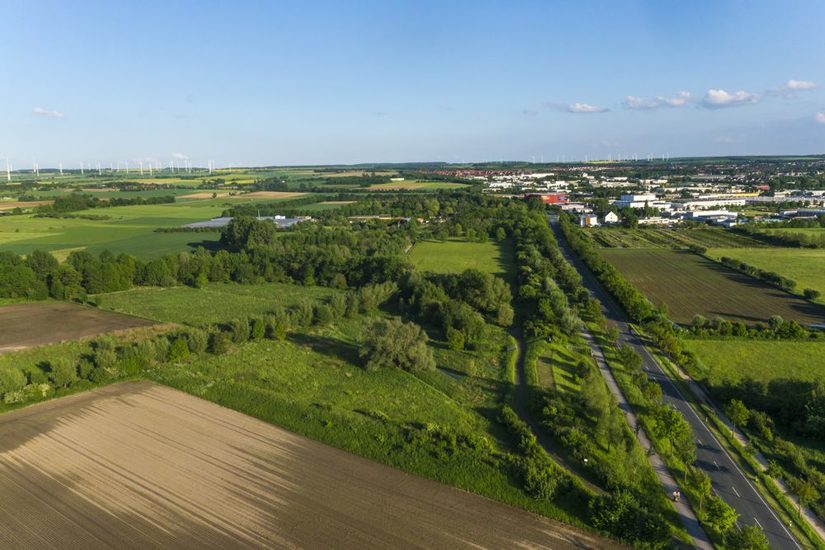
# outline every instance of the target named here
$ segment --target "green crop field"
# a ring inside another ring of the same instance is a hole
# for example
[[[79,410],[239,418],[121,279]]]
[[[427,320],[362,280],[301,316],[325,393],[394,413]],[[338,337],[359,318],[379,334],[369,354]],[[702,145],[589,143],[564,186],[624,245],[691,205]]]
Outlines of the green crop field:
[[[717,249],[709,249],[708,254],[716,258],[724,256],[730,257],[767,271],[774,272],[798,282],[795,291],[799,293],[806,288],[818,290],[825,296],[825,249],[783,248],[736,248],[732,249],[721,248]],[[825,298],[819,298],[820,302],[825,303]]]
[[[97,295],[98,307],[164,322],[171,322],[199,326],[225,321],[235,318],[267,313],[278,307],[286,307],[296,304],[305,299],[317,299],[330,296],[338,291],[329,288],[270,283],[255,285],[245,285],[213,283],[201,289],[186,287],[160,288],[137,288],[120,292]]]
[[[202,201],[181,203],[116,207],[85,210],[74,214],[80,216],[100,216],[108,219],[94,220],[78,218],[38,218],[31,215],[23,215],[0,217],[0,249],[25,254],[37,249],[54,252],[59,256],[65,256],[70,250],[85,249],[95,253],[108,249],[116,253],[124,252],[145,259],[192,248],[204,241],[216,241],[219,233],[156,233],[155,228],[178,226],[219,216],[224,207]]]
[[[509,270],[512,263],[511,253],[505,251],[505,247],[492,241],[481,243],[453,239],[445,241],[422,241],[415,244],[409,254],[410,259],[419,270],[440,273],[458,273],[471,268],[494,274],[503,275]]]
[[[747,323],[766,321],[773,315],[779,315],[788,320],[795,320],[802,323],[825,323],[825,308],[780,290],[694,254],[666,249],[604,249],[599,252],[649,299],[656,305],[666,304],[671,318],[677,323],[689,324],[696,313],[709,318],[721,317],[734,321],[743,321]]]
[[[685,228],[681,227],[669,228],[647,228],[629,229],[617,227],[601,227],[588,229],[588,233],[599,246],[607,248],[686,248],[692,245],[708,248],[715,247],[761,247],[765,245],[753,239],[716,227]]]
[[[706,370],[706,377],[711,386],[716,386],[727,380],[734,383],[748,377],[759,381],[768,382],[774,379],[786,378],[810,381],[825,378],[825,342],[725,340],[685,339],[685,347],[696,354]]]

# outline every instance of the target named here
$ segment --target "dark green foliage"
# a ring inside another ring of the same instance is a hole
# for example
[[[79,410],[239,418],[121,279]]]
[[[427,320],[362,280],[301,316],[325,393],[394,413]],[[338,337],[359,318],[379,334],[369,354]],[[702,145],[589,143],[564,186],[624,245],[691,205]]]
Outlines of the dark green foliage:
[[[206,352],[208,345],[208,333],[201,329],[189,329],[186,337],[188,346],[190,353],[199,354]]]
[[[817,290],[809,288],[805,288],[803,292],[804,297],[809,300],[816,300],[821,296],[821,292]]]
[[[49,371],[48,375],[49,379],[56,388],[63,388],[68,386],[77,380],[77,374],[76,365],[69,360],[64,358],[59,358],[49,362]]]
[[[328,326],[334,319],[334,315],[332,310],[327,304],[316,304],[313,309],[313,324],[317,326]]]
[[[725,543],[728,548],[739,550],[770,550],[770,545],[766,535],[762,529],[755,525],[744,525],[741,529],[735,528],[730,529],[725,537]]]
[[[610,533],[627,542],[641,544],[648,548],[663,548],[668,547],[670,540],[670,534],[666,524],[658,514],[652,514],[646,509],[639,505],[636,498],[627,492],[619,492],[614,494],[596,497],[591,501],[590,509],[591,521],[595,527]]]
[[[410,371],[435,369],[435,362],[433,358],[432,351],[427,345],[428,337],[421,327],[413,323],[405,323],[397,318],[387,320],[382,319],[372,323],[366,332],[360,354],[364,361],[365,367],[369,370],[375,370],[383,368],[398,368]]]
[[[266,331],[266,327],[263,319],[259,318],[254,318],[250,320],[250,340],[254,341],[264,339]]]
[[[215,331],[210,333],[208,341],[208,351],[213,354],[218,355],[224,354],[229,350],[231,343],[228,335],[221,331]]]
[[[250,324],[248,319],[234,319],[228,323],[228,329],[232,342],[236,344],[242,343],[248,341],[250,337]]]

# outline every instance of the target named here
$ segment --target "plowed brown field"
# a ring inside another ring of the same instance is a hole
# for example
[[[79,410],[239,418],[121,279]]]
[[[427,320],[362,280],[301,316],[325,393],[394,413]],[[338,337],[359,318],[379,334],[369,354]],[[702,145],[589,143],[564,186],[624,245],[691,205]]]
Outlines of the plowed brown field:
[[[251,547],[288,548],[555,548],[613,548],[617,545],[579,532],[568,526],[434,482],[418,478],[310,440],[195,397],[146,382],[127,382],[33,406],[0,416],[0,548],[228,548]]]
[[[0,353],[69,340],[110,332],[151,325],[153,321],[136,317],[63,302],[45,302],[14,305],[0,307]]]

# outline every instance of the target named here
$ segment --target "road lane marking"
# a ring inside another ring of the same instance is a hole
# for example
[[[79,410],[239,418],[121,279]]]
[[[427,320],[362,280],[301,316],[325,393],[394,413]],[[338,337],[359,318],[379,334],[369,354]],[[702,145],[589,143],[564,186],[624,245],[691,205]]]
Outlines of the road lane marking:
[[[731,486],[731,488],[735,494],[736,494],[737,498],[741,498],[741,496],[736,489],[735,486]]]
[[[759,527],[762,528],[763,528],[761,524],[757,518],[755,517],[754,516],[754,520]]]

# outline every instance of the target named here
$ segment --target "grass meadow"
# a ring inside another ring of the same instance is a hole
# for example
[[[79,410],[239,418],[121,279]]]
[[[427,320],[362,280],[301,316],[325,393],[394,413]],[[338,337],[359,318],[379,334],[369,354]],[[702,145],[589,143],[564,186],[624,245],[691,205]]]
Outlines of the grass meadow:
[[[100,308],[163,322],[171,322],[195,326],[203,326],[240,317],[265,314],[278,307],[288,307],[308,299],[314,300],[330,296],[338,291],[324,287],[314,287],[272,283],[253,285],[242,285],[230,283],[212,283],[200,289],[183,286],[167,288],[140,287],[120,292],[98,295],[96,299]]]
[[[416,243],[409,253],[409,257],[412,262],[419,270],[437,273],[458,273],[470,268],[477,269],[484,272],[503,276],[507,274],[508,265],[512,265],[512,253],[505,245],[491,241],[479,243],[456,239],[451,239],[444,241],[423,241]]]
[[[825,378],[825,342],[736,340],[685,339],[684,344],[687,349],[695,353],[702,363],[707,380],[711,386],[716,386],[727,380],[734,383],[747,377],[766,383],[778,378],[787,378],[810,381]]]
[[[773,315],[779,315],[788,320],[795,320],[801,323],[825,323],[825,308],[775,288],[745,275],[726,268],[712,261],[691,253],[661,248],[657,249],[604,249],[599,252],[649,299],[656,305],[666,304],[670,316],[676,323],[689,324],[697,313],[709,318],[720,317],[733,321],[742,321],[749,324],[766,321]]]

